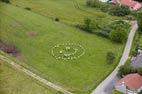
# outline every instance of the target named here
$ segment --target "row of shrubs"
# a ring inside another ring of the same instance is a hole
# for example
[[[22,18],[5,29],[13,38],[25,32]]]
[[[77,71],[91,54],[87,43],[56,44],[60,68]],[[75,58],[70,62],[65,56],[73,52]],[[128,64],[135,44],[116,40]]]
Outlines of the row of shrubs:
[[[98,0],[87,0],[86,3],[87,6],[99,9],[104,12],[108,12],[110,15],[119,16],[125,16],[131,14],[131,12],[129,8],[130,7],[125,6],[121,6],[117,5],[113,6],[112,4],[107,3],[103,3]]]
[[[142,75],[142,68],[141,67],[139,68],[133,68],[132,66],[128,65],[124,65],[120,67],[117,75],[118,77],[122,77],[128,74],[134,73],[138,73],[138,74]]]
[[[134,43],[135,46],[133,50],[131,52],[132,57],[133,56],[137,56],[139,54],[138,49],[142,49],[142,44],[140,44],[140,40],[142,36],[142,12],[137,12],[139,13],[135,13],[137,14],[135,15],[137,19],[139,29],[138,30],[136,33],[135,42],[134,40],[135,45]]]
[[[87,18],[85,20],[84,18],[84,23],[81,25],[77,25],[77,27],[81,29],[82,30],[83,30],[89,33],[97,34],[99,36],[111,39],[113,41],[120,43],[122,43],[126,41],[128,35],[128,31],[129,27],[128,23],[120,20],[121,21],[115,21],[103,27],[102,27],[97,24],[93,25],[95,24],[90,20],[92,19]]]
[[[10,0],[0,0],[1,1],[6,3],[10,3]]]
[[[103,12],[107,12],[109,10],[110,6],[111,5],[103,3],[98,0],[87,0],[86,3],[87,6],[99,9],[103,11]]]

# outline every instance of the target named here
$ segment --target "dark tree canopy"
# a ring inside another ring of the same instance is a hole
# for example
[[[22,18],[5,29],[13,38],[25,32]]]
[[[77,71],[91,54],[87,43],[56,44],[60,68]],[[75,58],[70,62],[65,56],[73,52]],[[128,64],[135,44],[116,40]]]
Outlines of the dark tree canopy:
[[[10,3],[10,0],[0,0],[1,1],[6,3]]]
[[[121,43],[125,42],[127,38],[128,33],[127,32],[126,30],[120,27],[118,28],[117,28],[111,31],[110,35],[110,39],[116,42]]]
[[[108,53],[107,51],[107,56],[106,57],[108,64],[110,64],[114,63],[115,58],[115,54],[111,51],[109,51]]]
[[[137,1],[142,2],[142,0],[134,0]]]
[[[110,12],[111,15],[118,16],[125,16],[130,14],[131,12],[129,8],[130,7],[124,6],[117,6],[113,8]]]
[[[142,32],[142,12],[138,12],[136,16],[138,23],[140,32]]]

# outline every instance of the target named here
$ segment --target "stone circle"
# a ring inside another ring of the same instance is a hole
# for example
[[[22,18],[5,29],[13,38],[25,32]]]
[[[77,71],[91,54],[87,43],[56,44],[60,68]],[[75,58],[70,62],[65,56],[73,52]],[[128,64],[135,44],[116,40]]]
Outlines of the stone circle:
[[[58,44],[54,46],[51,52],[51,53],[53,56],[54,57],[56,58],[54,59],[63,60],[74,60],[79,58],[85,54],[85,50],[81,45],[73,43],[65,43],[61,44]]]

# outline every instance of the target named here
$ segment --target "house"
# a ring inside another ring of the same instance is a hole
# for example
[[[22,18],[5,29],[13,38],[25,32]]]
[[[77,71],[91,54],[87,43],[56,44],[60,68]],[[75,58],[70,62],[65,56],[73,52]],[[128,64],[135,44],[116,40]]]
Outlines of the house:
[[[125,94],[138,94],[142,89],[142,76],[136,73],[132,74],[129,74],[125,76],[121,79],[116,82],[115,85],[115,89]]]
[[[127,6],[132,10],[139,10],[142,6],[142,4],[139,2],[132,0],[112,0],[112,3],[115,4],[119,4]]]

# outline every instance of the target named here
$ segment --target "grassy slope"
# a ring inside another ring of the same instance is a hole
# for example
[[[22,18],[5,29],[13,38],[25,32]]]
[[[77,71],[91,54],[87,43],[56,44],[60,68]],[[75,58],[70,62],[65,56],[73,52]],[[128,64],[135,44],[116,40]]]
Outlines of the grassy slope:
[[[139,45],[141,48],[142,46],[142,35],[140,33]],[[138,35],[137,34],[137,36],[138,36]]]
[[[46,88],[45,88],[38,84],[33,80],[29,77],[19,72],[4,64],[0,65],[0,71],[1,69],[0,74],[0,94],[56,94],[54,93],[50,90]],[[1,60],[0,62],[1,64]]]
[[[112,43],[112,42],[106,39],[80,31],[80,30],[58,23],[54,22],[51,20],[42,16],[12,6],[1,3],[0,14],[1,19],[0,23],[0,36],[3,41],[4,41],[10,42],[16,45],[21,51],[24,56],[24,62],[30,65],[46,75],[47,75],[47,79],[48,79],[53,82],[57,83],[67,88],[71,91],[80,92],[85,93],[83,92],[87,92],[97,86],[100,81],[111,71],[112,71],[115,66],[116,62],[112,65],[107,65],[105,60],[106,54],[109,50],[111,50],[115,52],[118,60],[118,58],[121,54],[123,47],[122,45]],[[86,50],[86,54],[80,58],[76,60],[70,61],[64,61],[56,60],[51,54],[52,46],[53,48],[56,44],[65,43],[69,43],[67,42],[77,43],[81,44],[85,49]],[[38,35],[34,37],[29,37],[26,33],[31,31],[34,31],[38,33]]]
[[[96,22],[102,25],[107,24],[111,19],[111,21],[117,18],[115,17],[109,16],[109,15],[99,11],[100,10],[96,10],[92,8],[89,8],[85,6],[85,1],[87,0],[21,0],[23,1],[19,0],[12,0],[12,3],[15,5],[17,5],[24,8],[26,7],[30,7],[32,10],[33,11],[39,14],[53,18],[59,18],[60,20],[60,21],[71,24],[76,24],[81,22],[85,19],[83,18],[89,17],[95,22]],[[81,10],[77,8],[77,4],[81,9]]]
[[[114,90],[112,94],[122,94],[122,93],[116,90]]]

